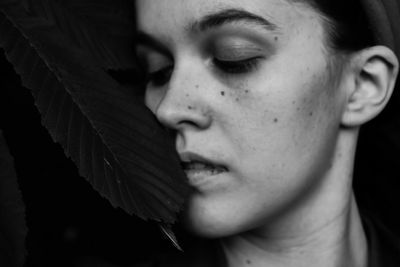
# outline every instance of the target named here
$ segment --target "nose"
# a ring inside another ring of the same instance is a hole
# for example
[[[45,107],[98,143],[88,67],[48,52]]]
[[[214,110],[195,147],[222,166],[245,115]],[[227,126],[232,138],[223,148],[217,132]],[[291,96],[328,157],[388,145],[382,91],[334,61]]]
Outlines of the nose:
[[[176,130],[181,130],[190,127],[200,129],[204,129],[210,126],[212,120],[210,111],[210,107],[205,94],[201,92],[201,85],[200,81],[202,79],[198,72],[190,74],[190,68],[186,67],[186,68],[181,67],[180,69],[175,69],[163,94],[159,95],[157,100],[158,104],[155,109],[154,112],[157,118],[162,124],[168,128]]]

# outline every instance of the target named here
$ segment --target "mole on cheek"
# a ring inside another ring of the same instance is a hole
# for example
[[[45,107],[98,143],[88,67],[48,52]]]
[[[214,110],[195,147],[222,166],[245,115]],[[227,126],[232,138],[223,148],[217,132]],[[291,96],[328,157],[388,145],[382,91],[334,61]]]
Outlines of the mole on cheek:
[[[192,106],[188,106],[188,109],[191,110],[194,108]]]
[[[222,91],[220,92],[221,96],[224,96],[226,94],[224,93],[226,92]]]
[[[274,118],[274,123],[278,123],[279,119],[278,121],[278,118]]]

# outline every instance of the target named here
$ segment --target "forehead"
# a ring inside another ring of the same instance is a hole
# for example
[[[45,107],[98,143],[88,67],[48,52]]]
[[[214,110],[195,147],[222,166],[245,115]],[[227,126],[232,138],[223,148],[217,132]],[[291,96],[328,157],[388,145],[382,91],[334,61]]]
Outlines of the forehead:
[[[173,36],[178,36],[206,16],[212,14],[226,10],[236,9],[245,11],[264,18],[286,31],[287,34],[293,34],[305,27],[311,27],[316,30],[322,27],[322,15],[303,1],[273,0],[175,0],[136,0],[138,28],[141,31],[151,33],[156,35]]]

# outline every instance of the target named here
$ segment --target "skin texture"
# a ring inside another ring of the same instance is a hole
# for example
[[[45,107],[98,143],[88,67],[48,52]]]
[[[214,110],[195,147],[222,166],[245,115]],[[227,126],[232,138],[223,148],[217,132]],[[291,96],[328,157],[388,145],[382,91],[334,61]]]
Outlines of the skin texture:
[[[364,266],[366,259],[365,238],[351,188],[352,168],[358,127],[343,127],[343,118],[350,118],[347,103],[352,96],[349,89],[355,87],[354,64],[337,65],[327,50],[322,18],[315,10],[301,3],[291,3],[280,0],[255,0],[251,1],[217,0],[199,1],[195,0],[137,0],[138,29],[158,41],[158,47],[141,44],[136,48],[149,73],[161,72],[163,79],[149,79],[145,95],[146,104],[163,124],[174,131],[177,151],[184,160],[188,153],[196,153],[216,165],[222,165],[226,170],[216,175],[207,170],[187,171],[189,180],[196,190],[187,205],[183,219],[188,229],[200,235],[221,239],[230,266]],[[207,15],[233,8],[247,11],[269,20],[276,26],[268,29],[252,21],[237,21],[201,30],[198,23]],[[233,73],[215,62],[215,59],[226,61],[238,61],[257,57],[251,68]]]

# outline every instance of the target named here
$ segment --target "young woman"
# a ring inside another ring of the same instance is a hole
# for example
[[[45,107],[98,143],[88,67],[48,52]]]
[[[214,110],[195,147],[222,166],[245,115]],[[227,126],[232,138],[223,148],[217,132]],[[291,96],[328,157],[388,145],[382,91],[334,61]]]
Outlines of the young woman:
[[[378,115],[386,106],[393,92],[400,64],[394,52],[395,43],[382,26],[381,13],[397,5],[397,1],[370,1],[369,5],[364,2],[351,1],[231,0],[136,0],[138,36],[137,53],[147,74],[145,102],[161,123],[170,129],[176,141],[176,148],[189,181],[195,190],[181,219],[189,230],[203,237],[218,240],[215,247],[198,249],[186,259],[177,257],[161,260],[161,266],[213,266],[336,267],[397,266],[400,250],[360,214],[352,188],[354,159],[360,127]],[[371,15],[376,16],[370,25],[366,24]],[[210,255],[215,248],[221,252]],[[389,10],[389,14],[394,15],[396,10]]]

